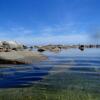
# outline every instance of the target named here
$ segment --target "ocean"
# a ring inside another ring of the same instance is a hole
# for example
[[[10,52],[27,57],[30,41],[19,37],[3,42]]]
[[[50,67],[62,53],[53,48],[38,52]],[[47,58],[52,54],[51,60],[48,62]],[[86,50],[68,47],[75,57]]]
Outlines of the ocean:
[[[44,52],[43,54],[47,56],[48,56],[48,60],[43,61],[29,65],[30,64],[24,65],[5,65],[7,66],[1,65],[0,70],[0,100],[100,100],[100,49],[86,49],[83,51],[81,51],[77,49],[69,49],[67,50],[61,50],[63,51],[57,53],[49,52]]]

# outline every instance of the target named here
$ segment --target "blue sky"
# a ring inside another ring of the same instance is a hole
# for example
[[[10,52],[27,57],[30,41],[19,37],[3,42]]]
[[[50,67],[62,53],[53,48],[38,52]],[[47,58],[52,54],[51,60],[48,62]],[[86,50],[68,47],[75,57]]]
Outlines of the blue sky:
[[[68,44],[72,43],[76,44],[81,43],[100,43],[100,35],[99,31],[100,25],[100,0],[0,0],[0,40],[14,40],[19,41],[23,43],[32,44],[48,44],[52,43],[57,44]]]

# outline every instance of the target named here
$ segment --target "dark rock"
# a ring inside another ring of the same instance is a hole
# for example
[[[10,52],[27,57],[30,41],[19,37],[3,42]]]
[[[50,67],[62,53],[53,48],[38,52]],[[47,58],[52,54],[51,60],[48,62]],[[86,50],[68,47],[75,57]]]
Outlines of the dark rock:
[[[84,49],[84,45],[80,45],[79,48],[82,52]]]

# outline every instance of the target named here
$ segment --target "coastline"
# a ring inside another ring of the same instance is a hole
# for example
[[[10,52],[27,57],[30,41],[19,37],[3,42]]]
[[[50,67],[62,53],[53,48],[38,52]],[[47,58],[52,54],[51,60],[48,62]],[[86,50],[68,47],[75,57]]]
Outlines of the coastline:
[[[39,53],[40,52],[32,51],[13,51],[11,52],[0,52],[0,64],[30,64],[41,61],[46,60],[49,58],[44,55]]]

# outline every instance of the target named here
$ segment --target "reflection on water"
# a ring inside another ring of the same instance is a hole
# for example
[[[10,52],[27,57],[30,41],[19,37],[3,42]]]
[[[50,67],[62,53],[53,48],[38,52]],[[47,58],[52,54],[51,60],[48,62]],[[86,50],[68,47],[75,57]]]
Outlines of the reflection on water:
[[[2,65],[0,69],[0,88],[16,88],[20,87],[21,88],[30,87],[34,87],[34,85],[35,85],[41,89],[43,88],[43,86],[49,87],[51,90],[55,88],[56,89],[78,89],[95,92],[100,93],[100,50],[98,49],[88,49],[85,51],[79,51],[75,49],[71,49],[73,50],[65,51],[64,51],[58,54],[49,53],[45,53],[45,55],[48,55],[49,59],[46,61],[41,62],[36,64],[30,65],[17,65],[11,66],[13,65],[8,65],[5,67]]]

